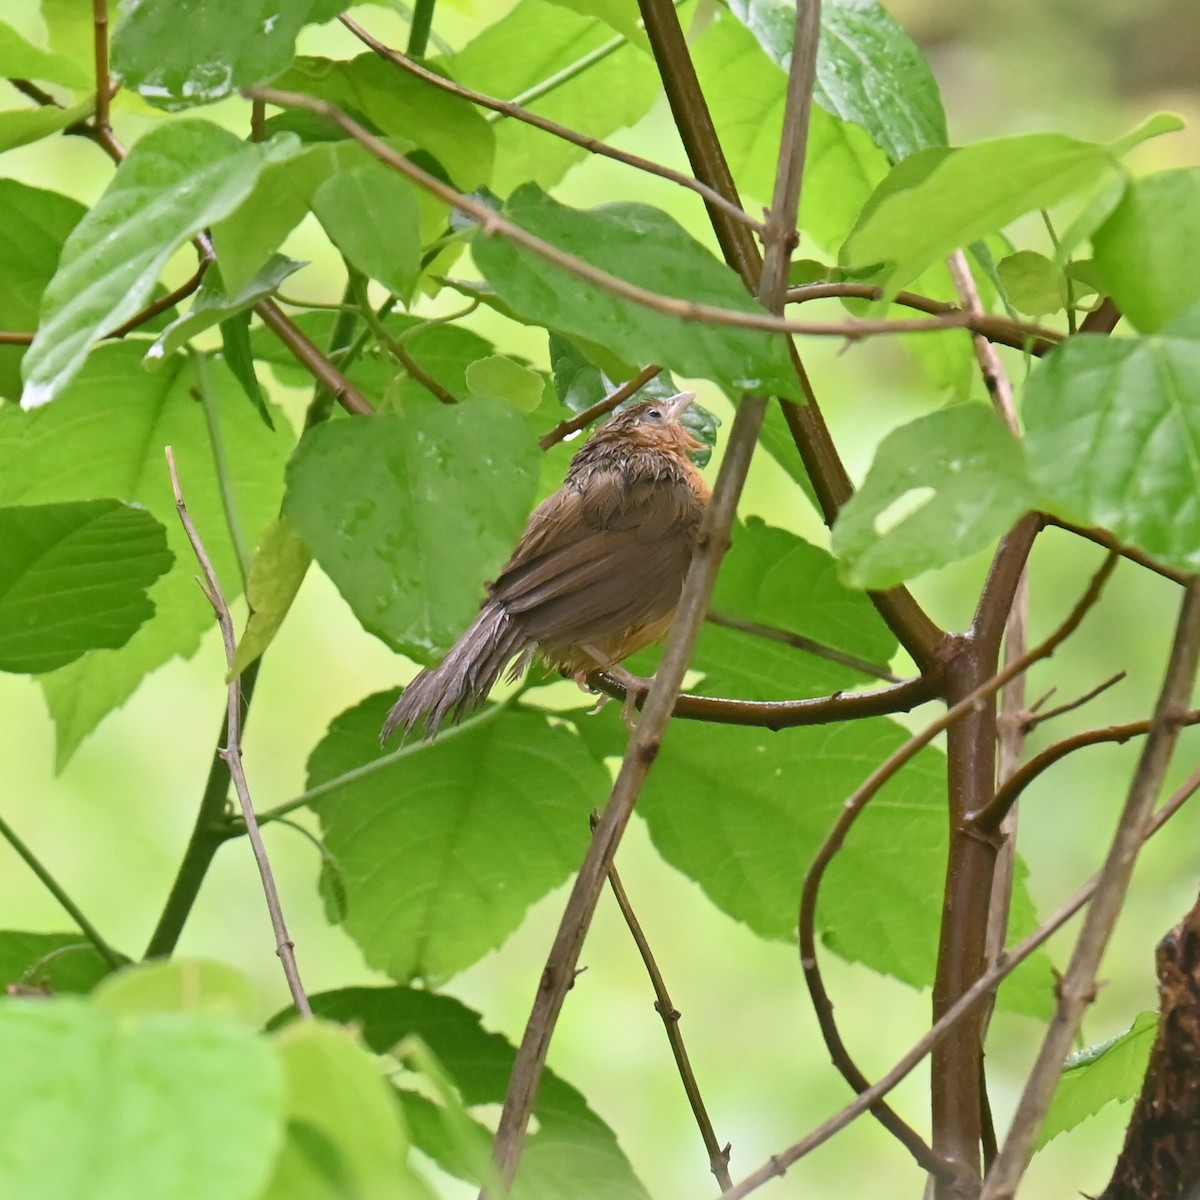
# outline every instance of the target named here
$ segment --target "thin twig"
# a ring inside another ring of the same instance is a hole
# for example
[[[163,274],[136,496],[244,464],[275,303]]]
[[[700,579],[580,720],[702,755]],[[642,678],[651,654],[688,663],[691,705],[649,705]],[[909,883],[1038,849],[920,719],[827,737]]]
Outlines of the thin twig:
[[[642,369],[629,380],[621,385],[600,401],[570,418],[561,421],[539,439],[539,446],[546,451],[615,408],[633,395],[664,370],[661,366],[650,364]]]
[[[738,205],[731,202],[714,189],[684,173],[618,148],[525,109],[516,103],[489,96],[459,84],[417,63],[409,56],[386,46],[345,13],[338,17],[343,25],[381,57],[432,86],[502,115],[527,124],[598,155],[606,157],[677,184],[694,192],[713,205],[719,207],[734,219],[761,233],[764,226]]]
[[[662,1020],[677,1068],[709,1158],[710,1169],[724,1191],[733,1186],[728,1168],[730,1145],[721,1146],[711,1122],[685,1046],[680,1028],[681,1013],[675,1008],[645,933],[636,915],[614,864],[608,871],[608,880],[620,910],[645,966],[656,998],[654,1007]],[[598,823],[598,814],[593,812],[591,820],[593,831]]]
[[[716,611],[710,611],[706,619],[713,624],[747,633],[757,637],[793,647],[816,656],[851,668],[874,678],[893,683],[901,683],[901,678],[889,670],[858,656],[792,631]]]
[[[926,745],[1034,663],[1048,657],[1071,635],[1098,598],[1118,559],[1110,554],[1064,622],[1044,641],[972,691],[923,730],[894,751],[845,802],[838,818],[815,855],[803,881],[799,912],[799,941],[802,966],[822,1032],[836,1066],[854,1089],[865,1094],[869,1089],[868,1081],[850,1057],[834,1021],[832,1005],[822,979],[817,957],[816,916],[820,887],[827,868],[841,848],[851,828],[868,803],[889,780]],[[925,1169],[945,1178],[949,1166],[938,1156],[934,1156],[922,1140],[886,1105],[875,1114],[903,1141]]]
[[[1045,523],[1072,533],[1081,538],[1118,552],[1126,559],[1182,586],[1186,586],[1190,578],[1185,572],[1153,559],[1137,548],[1121,542],[1111,531],[1097,527],[1082,526],[1048,514],[1042,514]]]
[[[1126,678],[1127,674],[1126,670],[1121,670],[1078,697],[1044,712],[1029,709],[1024,722],[1025,733],[1029,733],[1043,723],[1057,717],[1079,709]],[[1043,702],[1050,697],[1048,693]]]
[[[274,877],[254,812],[242,764],[241,739],[241,698],[239,681],[235,678],[228,684],[227,743],[220,755],[227,764],[241,806],[242,814],[258,868],[276,941],[276,948],[297,1012],[312,1017],[312,1011],[299,974],[294,952],[294,944],[289,936]],[[202,589],[212,605],[221,631],[228,666],[232,670],[237,647],[232,618],[213,566],[187,510],[178,476],[172,448],[168,446],[165,450],[178,515],[203,573]]]
[[[1175,747],[1194,684],[1200,652],[1200,582],[1194,580],[1185,591],[1165,676],[1148,735],[1113,841],[1067,969],[1058,986],[1058,1006],[1022,1094],[1008,1134],[984,1185],[980,1200],[1005,1200],[1013,1195],[1033,1153],[1034,1145],[1083,1014],[1095,995],[1097,971],[1121,907],[1153,807]]]
[[[0,817],[0,837],[4,838],[73,920],[111,970],[116,970],[127,964],[128,960],[118,953],[87,918],[46,867],[6,821]]]
[[[766,397],[745,395],[738,405],[729,440],[669,635],[663,659],[651,686],[637,727],[631,736],[609,800],[583,862],[561,920],[513,1068],[494,1143],[493,1156],[505,1185],[512,1185],[550,1042],[606,877],[646,777],[660,749],[665,730],[683,682],[730,535],[738,502],[765,413]],[[767,219],[766,256],[758,298],[769,312],[781,310],[788,263],[795,241],[796,210],[815,67],[820,4],[813,0],[797,20],[772,212]]]
[[[93,0],[93,49],[95,80],[95,92],[94,125],[100,137],[112,137],[110,117],[111,83],[109,65],[108,11],[107,0]]]

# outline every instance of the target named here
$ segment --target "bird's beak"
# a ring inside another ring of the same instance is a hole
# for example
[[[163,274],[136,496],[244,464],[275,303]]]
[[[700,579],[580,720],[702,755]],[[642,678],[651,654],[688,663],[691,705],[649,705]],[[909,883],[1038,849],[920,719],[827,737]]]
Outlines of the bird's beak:
[[[667,407],[669,415],[672,420],[678,420],[696,397],[695,392],[684,392],[678,394],[670,400]]]

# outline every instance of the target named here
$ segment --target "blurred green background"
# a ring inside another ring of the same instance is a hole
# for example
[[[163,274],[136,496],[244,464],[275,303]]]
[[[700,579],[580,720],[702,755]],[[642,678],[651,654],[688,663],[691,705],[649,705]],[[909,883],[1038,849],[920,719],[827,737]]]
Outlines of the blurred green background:
[[[57,777],[54,772],[54,732],[35,681],[0,674],[0,809],[115,945],[136,956],[145,945],[188,835],[221,720],[224,664],[215,629],[197,656],[156,673],[125,708],[109,717]],[[1159,108],[1179,112],[1189,129],[1140,147],[1132,161],[1139,172],[1200,162],[1200,7],[1192,0],[1006,0],[893,0],[889,7],[925,49],[942,88],[953,143],[1039,128],[1110,140]],[[804,1133],[849,1098],[816,1033],[794,948],[763,943],[713,908],[695,886],[658,861],[636,819],[617,862],[666,975],[719,1138],[732,1142],[735,1179]],[[571,993],[549,1060],[608,1119],[655,1197],[704,1196],[715,1191],[634,946],[608,897],[583,952],[587,970]],[[359,628],[326,579],[314,568],[262,672],[244,745],[248,775],[259,808],[285,801],[303,789],[305,757],[333,717],[371,691],[394,688],[412,669]],[[1057,686],[1056,703],[1125,668],[1130,678],[1083,711],[1035,733],[1030,752],[1073,729],[1138,718],[1150,710],[1178,600],[1174,586],[1124,564],[1082,633],[1030,679],[1030,697]],[[1022,805],[1020,842],[1041,911],[1048,912],[1098,866],[1137,753],[1137,746],[1092,748],[1042,779]],[[1084,1024],[1089,1043],[1116,1033],[1155,1001],[1153,946],[1196,896],[1200,815],[1187,811],[1146,851],[1103,973],[1108,982]],[[856,479],[887,429],[943,402],[896,346],[820,343],[801,347],[828,419]],[[249,846],[232,842],[220,852],[180,946],[180,954],[221,958],[256,979],[267,1015],[286,1001]],[[349,940],[325,919],[314,884],[320,862],[310,844],[292,830],[275,825],[265,832],[309,990],[376,981]],[[825,956],[828,983],[846,1039],[868,1076],[884,1071],[924,1028],[930,997]],[[764,1194],[811,1197],[918,1195],[921,1176],[902,1150],[866,1118],[806,1160]],[[518,1040],[564,894],[540,903],[511,943],[448,985],[495,1028]],[[1040,1154],[1024,1193],[1036,1197],[1100,1190],[1119,1146],[1126,1109],[1114,1105]],[[61,139],[5,155],[0,172],[92,201],[111,173],[100,151],[82,139]],[[1059,531],[1042,537],[1032,558],[1033,637],[1049,631],[1068,609],[1100,554]],[[663,205],[701,235],[703,213],[667,184],[601,160],[577,166],[556,194],[572,205],[635,198]],[[1004,1015],[996,1018],[988,1062],[997,1122],[1002,1131],[1040,1032],[1028,1019]],[[7,846],[0,843],[0,928],[58,930],[69,923]],[[743,507],[824,544],[824,529],[775,464],[759,459]],[[987,562],[980,558],[917,581],[913,591],[946,626],[965,626]],[[336,268],[322,239],[306,223],[284,249],[313,263],[287,290],[327,299]],[[434,31],[455,47],[510,5],[493,0],[441,0]],[[626,148],[684,166],[664,103],[614,141]],[[479,329],[544,367],[547,349],[533,334],[479,313]],[[920,1069],[898,1092],[898,1105],[920,1128],[926,1124],[926,1074]],[[357,47],[339,27],[306,31],[301,51],[353,54]],[[404,22],[385,8],[362,7],[359,19],[398,45]],[[37,38],[37,0],[8,0],[4,17]],[[145,127],[132,103],[117,111],[118,131],[131,140]],[[1183,739],[1173,780],[1197,764],[1200,736]],[[295,417],[307,393],[279,387],[274,393]],[[204,114],[242,126],[242,109],[232,102]],[[701,384],[701,400],[729,418],[726,403]],[[180,282],[192,268],[181,254],[168,283]],[[1057,961],[1065,960],[1071,928],[1054,943]],[[1025,365],[1014,355],[1008,363],[1018,384]]]

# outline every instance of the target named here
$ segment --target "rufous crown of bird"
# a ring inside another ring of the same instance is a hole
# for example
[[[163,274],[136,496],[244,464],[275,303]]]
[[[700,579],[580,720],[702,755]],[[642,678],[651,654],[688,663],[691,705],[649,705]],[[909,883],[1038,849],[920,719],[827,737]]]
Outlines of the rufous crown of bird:
[[[447,720],[454,724],[483,703],[506,666],[511,680],[519,677],[537,656],[584,687],[587,674],[598,670],[632,679],[617,664],[665,635],[677,607],[711,490],[688,453],[704,448],[681,421],[695,393],[682,393],[668,399],[645,401],[623,410],[601,425],[574,455],[562,487],[538,506],[476,617],[437,667],[420,671],[391,709],[382,731],[383,741],[399,728],[404,739],[418,729],[431,740]]]

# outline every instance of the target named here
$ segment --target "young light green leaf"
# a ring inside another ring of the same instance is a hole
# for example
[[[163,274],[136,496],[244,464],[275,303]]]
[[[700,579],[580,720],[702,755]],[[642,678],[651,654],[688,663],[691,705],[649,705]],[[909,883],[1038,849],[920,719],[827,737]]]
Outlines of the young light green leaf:
[[[250,608],[250,618],[239,642],[231,674],[234,678],[263,653],[274,637],[287,614],[312,561],[312,554],[288,517],[281,516],[266,528],[251,565],[247,587],[247,601]]]
[[[412,1200],[416,1194],[406,1162],[407,1141],[401,1112],[374,1055],[367,1052],[350,1029],[315,1020],[289,1025],[273,1038],[283,1063],[286,1082],[288,1135],[262,1200],[335,1200],[339,1197],[361,1197],[365,1200]]]
[[[1034,502],[1019,443],[990,408],[969,403],[937,411],[891,432],[880,445],[863,486],[842,509],[834,530],[833,549],[845,564],[845,578],[853,585],[870,589],[884,589],[982,550],[1008,530]]]
[[[885,271],[878,279],[888,294],[893,294],[927,267],[953,251],[994,234],[1028,211],[1051,207],[1119,172],[1119,162],[1107,147],[1052,133],[1023,135],[981,142],[948,152],[925,151],[915,175],[912,163],[902,163],[879,186],[876,196],[842,250],[843,265],[855,270],[886,263]]]
[[[110,499],[0,509],[0,671],[42,673],[66,665],[92,649],[121,647],[153,613],[155,608],[145,592],[171,565],[173,556],[167,548],[165,529],[151,514]]]
[[[273,294],[287,277],[304,267],[305,263],[276,254],[272,256],[252,280],[231,297],[227,296],[219,265],[215,263],[209,267],[188,311],[169,324],[146,353],[147,362],[157,362],[173,354],[199,333],[253,307],[260,300]]]
[[[80,91],[87,89],[92,85],[92,77],[70,57],[46,50],[29,42],[7,23],[0,22],[0,76],[11,79],[28,79],[57,84]]]
[[[1165,171],[1129,183],[1119,204],[1093,236],[1095,264],[1102,285],[1135,327],[1144,333],[1157,332],[1183,311],[1200,302],[1200,276],[1195,267],[1200,258],[1200,168]]]
[[[816,80],[813,97],[817,104],[841,119],[861,126],[894,163],[920,149],[947,143],[946,121],[937,84],[921,52],[897,21],[876,0],[828,0],[822,6]],[[785,71],[790,63],[797,9],[793,0],[733,0],[731,10],[755,35],[772,60]]]
[[[1017,311],[1034,317],[1059,311],[1066,302],[1066,277],[1062,266],[1036,251],[1022,249],[1002,259],[996,265],[1006,298]]]
[[[265,394],[257,377],[250,342],[249,330],[251,315],[250,310],[245,310],[221,321],[219,325],[224,362],[244,393],[269,429],[274,430],[274,420]]]
[[[272,80],[288,67],[294,55],[296,35],[305,24],[325,22],[336,16],[341,6],[328,0],[290,0],[287,4],[257,0],[124,0],[112,42],[112,70],[115,77],[154,106],[170,111],[211,103],[244,88]]]
[[[498,399],[521,412],[530,412],[538,406],[542,399],[545,382],[540,374],[503,355],[492,355],[468,365],[466,372],[466,382],[473,395],[482,398]]]
[[[254,985],[242,974],[226,964],[218,961],[177,959],[133,964],[107,977],[93,994],[92,1000],[99,1008],[118,1014],[188,1013],[210,1015],[238,1022],[251,1029],[258,1029],[263,1018],[262,1002]]]
[[[378,162],[333,175],[320,184],[312,197],[312,208],[332,241],[354,267],[406,301],[410,296],[421,268],[420,215],[412,187],[407,180]]]
[[[338,717],[310,759],[308,787],[328,786],[310,805],[319,815],[326,845],[341,866],[347,897],[345,927],[371,965],[403,983],[419,977],[432,985],[448,978],[502,943],[519,926],[529,905],[563,881],[578,864],[588,837],[587,813],[608,787],[608,774],[569,729],[551,724],[543,713],[517,708],[492,708],[428,744],[412,744],[385,754],[379,747],[379,731],[395,695],[380,693]],[[340,784],[330,782],[352,770],[356,776]]]
[[[135,314],[143,305],[172,253],[205,225],[229,213],[250,190],[260,166],[259,151],[219,127],[202,121],[181,121],[154,128],[134,146],[94,208],[80,221],[66,242],[58,269],[45,292],[37,335],[24,360],[23,408],[34,408],[55,398],[81,368],[91,346],[106,332]]]
[[[0,932],[0,994],[18,994],[21,988],[34,992],[45,991],[56,994],[89,992],[112,969],[80,931],[65,933],[39,933],[7,930]]]
[[[0,324],[7,330],[33,332],[36,328],[41,295],[56,271],[63,244],[72,230],[87,210],[75,200],[54,192],[32,187],[12,179],[0,179],[0,210],[5,216],[0,222]],[[20,363],[26,349],[21,346],[0,346],[0,396],[15,401],[19,399],[21,389]]]
[[[600,342],[632,362],[656,361],[687,377],[711,378],[735,390],[758,389],[789,395],[799,390],[783,336],[753,330],[686,321],[627,301],[500,237],[475,239],[472,250],[478,266],[502,298],[525,316],[569,335],[585,336]],[[553,245],[631,283],[663,295],[750,313],[764,311],[750,298],[736,276],[665,213],[642,204],[614,204],[591,210],[575,210],[559,204],[532,184],[519,189],[509,200],[505,212],[518,225]],[[628,254],[631,239],[641,247],[637,256]]]
[[[1038,1138],[1039,1149],[1059,1134],[1073,1128],[1111,1102],[1130,1100],[1139,1093],[1159,1024],[1158,1013],[1151,1011],[1139,1013],[1129,1030],[1100,1044],[1080,1050],[1069,1058]]]
[[[642,25],[636,0],[551,0],[555,5],[583,15],[597,17],[631,43],[648,52],[650,48],[649,40]]]
[[[94,108],[94,96],[88,96],[75,105],[65,108],[50,106],[22,109],[0,112],[0,152],[38,141],[87,118]]]
[[[1110,529],[1118,538],[1184,570],[1200,571],[1200,418],[1194,398],[1200,393],[1200,309],[1192,308],[1153,337],[1113,339],[1091,334],[1072,338],[1048,355],[1029,378],[1023,406],[1029,469],[1040,494],[1040,505],[1060,516]]]
[[[282,1073],[277,1055],[264,1039],[231,1021],[207,1016],[113,1014],[71,998],[37,1002],[0,1000],[0,1058],[5,1064],[6,1086],[0,1096],[0,1138],[7,1149],[0,1162],[0,1194],[59,1200],[81,1196],[101,1200],[254,1200],[265,1185],[283,1136]]]
[[[402,417],[384,414],[365,420],[331,422],[307,433],[289,466],[284,510],[366,629],[406,653],[425,660],[451,645],[472,619],[484,594],[483,583],[501,568],[521,532],[532,504],[539,465],[537,448],[521,415],[499,401],[476,400],[464,405],[419,404]]]
[[[188,504],[229,599],[238,594],[240,582],[202,406],[194,401],[195,369],[179,357],[152,374],[141,370],[141,347],[119,343],[98,347],[78,379],[55,404],[29,414],[14,406],[0,406],[0,504],[38,504],[113,496],[142,505],[164,525],[176,565],[150,591],[156,614],[119,650],[97,650],[41,679],[57,728],[60,766],[105,714],[128,699],[144,676],[176,655],[191,655],[214,622],[211,609],[195,585],[194,555],[181,528],[161,453],[165,444],[174,446]],[[241,529],[249,542],[278,513],[283,465],[292,443],[284,428],[272,435],[245,401],[222,363],[211,360],[207,372],[224,443],[228,479]]]

